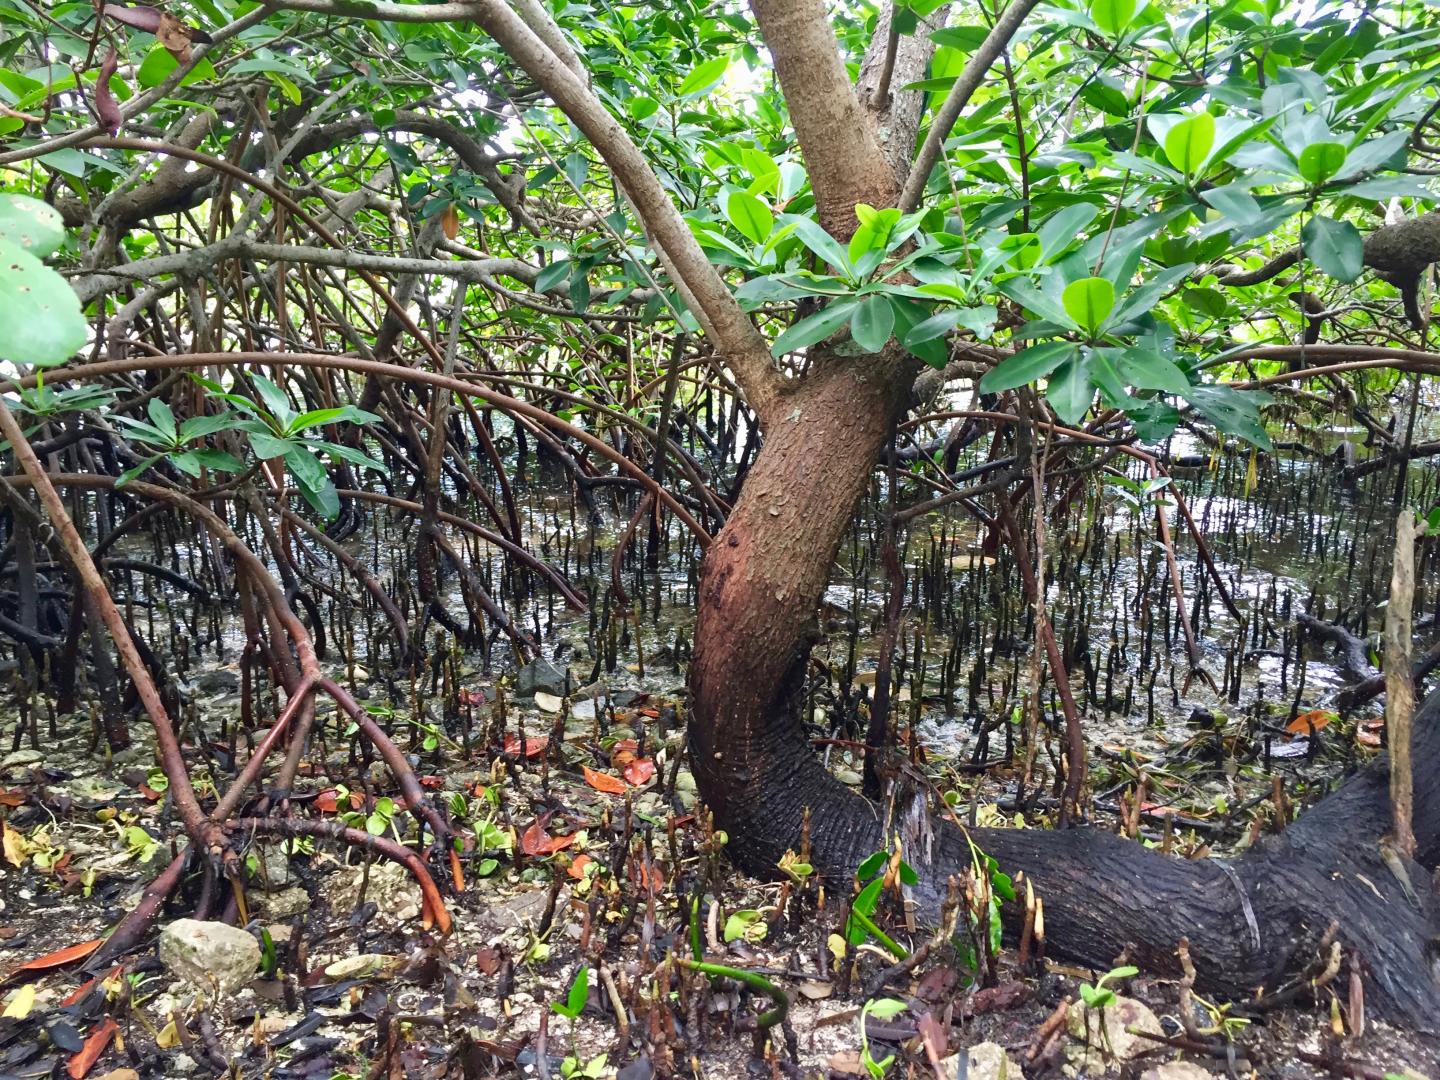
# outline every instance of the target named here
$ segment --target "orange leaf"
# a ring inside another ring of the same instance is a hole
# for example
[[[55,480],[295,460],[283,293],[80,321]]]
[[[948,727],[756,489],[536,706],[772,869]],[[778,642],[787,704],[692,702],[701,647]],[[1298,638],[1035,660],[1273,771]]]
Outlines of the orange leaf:
[[[634,752],[638,750],[638,743],[636,739],[630,738],[616,740],[612,747],[612,753],[616,753],[626,751]]]
[[[72,1057],[67,1067],[68,1075],[74,1080],[82,1080],[105,1051],[118,1030],[118,1023],[108,1015],[95,1030],[88,1036],[82,1049]]]
[[[1304,735],[1309,734],[1312,728],[1316,731],[1321,730],[1337,717],[1334,713],[1321,709],[1317,709],[1298,714],[1284,729],[1290,734]]]
[[[419,782],[422,787],[428,789],[438,789],[443,788],[445,781],[442,776],[435,775],[419,777]]]
[[[138,790],[148,801],[157,802],[163,798],[163,793],[150,787],[147,783],[142,783],[138,785]]]
[[[533,857],[542,857],[567,848],[576,841],[576,834],[557,837],[550,836],[545,832],[543,820],[538,820],[526,829],[521,838],[521,850],[525,855]]]
[[[1356,738],[1357,743],[1371,747],[1380,747],[1382,743],[1381,737],[1379,731],[1362,730],[1357,731]]]
[[[593,770],[587,766],[582,766],[582,770],[586,783],[596,790],[611,794],[622,795],[627,791],[624,782],[614,776]]]
[[[576,856],[568,868],[567,873],[573,878],[577,880],[583,880],[585,868],[592,861],[591,857],[583,853]]]
[[[655,765],[652,758],[636,758],[627,764],[623,774],[626,781],[635,786],[642,786],[650,781],[655,775]]]
[[[446,206],[441,215],[441,226],[448,240],[454,240],[458,234],[460,223],[459,216],[454,204],[452,203]]]
[[[27,971],[46,970],[74,962],[90,955],[101,945],[104,939],[95,939],[66,947],[30,960],[15,968],[12,974]]]
[[[320,792],[315,799],[315,805],[317,809],[324,813],[334,813],[337,809],[338,804],[337,799],[337,793],[334,789],[331,789]]]
[[[526,737],[524,747],[524,757],[529,758],[534,758],[543,754],[548,744],[548,736]],[[506,755],[513,756],[519,752],[520,742],[519,738],[512,734],[506,734],[504,738],[504,751]]]

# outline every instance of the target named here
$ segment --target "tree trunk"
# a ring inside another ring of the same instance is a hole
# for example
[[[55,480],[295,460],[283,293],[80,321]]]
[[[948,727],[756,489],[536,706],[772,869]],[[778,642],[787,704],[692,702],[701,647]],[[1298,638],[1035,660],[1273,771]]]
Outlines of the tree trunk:
[[[816,611],[836,552],[905,395],[904,364],[892,355],[863,371],[859,362],[827,356],[771,415],[763,447],[727,524],[704,558],[692,669],[690,747],[699,791],[729,839],[730,858],[747,873],[770,878],[785,851],[798,849],[803,812],[810,810],[812,862],[833,888],[847,889],[857,863],[886,842],[882,810],[835,780],[810,751],[799,715],[798,689],[814,635]],[[1044,902],[1048,954],[1105,970],[1123,953],[1150,972],[1178,972],[1176,945],[1186,935],[1202,991],[1243,999],[1262,986],[1272,989],[1316,959],[1319,939],[1334,921],[1345,949],[1360,952],[1370,1012],[1433,1036],[1440,1028],[1439,996],[1428,953],[1440,927],[1429,871],[1440,857],[1440,788],[1428,777],[1416,784],[1415,826],[1419,864],[1402,860],[1381,843],[1390,820],[1386,764],[1371,765],[1281,834],[1234,861],[1173,859],[1101,830],[981,829],[970,837],[1007,872],[1025,871]],[[969,840],[943,820],[927,838],[911,835],[905,850],[923,877],[915,897],[925,915],[936,916],[948,877],[971,866]],[[1416,716],[1414,761],[1440,762],[1440,694]]]

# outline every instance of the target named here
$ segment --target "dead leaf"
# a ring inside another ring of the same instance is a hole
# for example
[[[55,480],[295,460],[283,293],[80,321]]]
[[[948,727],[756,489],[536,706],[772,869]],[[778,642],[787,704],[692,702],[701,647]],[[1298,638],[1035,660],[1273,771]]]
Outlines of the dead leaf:
[[[5,822],[3,826],[3,851],[6,861],[18,868],[22,867],[29,853],[29,847],[22,834]]]
[[[94,1079],[97,1080],[140,1080],[139,1074],[134,1069],[126,1068],[112,1070]]]
[[[21,1020],[27,1018],[34,1006],[36,998],[36,990],[33,983],[27,983],[17,990],[6,1005],[0,1016]]]
[[[635,758],[625,765],[623,773],[624,779],[633,786],[642,786],[652,780],[656,770],[654,761],[650,758]]]
[[[524,755],[527,759],[537,757],[543,754],[548,745],[548,736],[526,737],[524,744]],[[506,734],[503,743],[504,754],[514,757],[520,751],[520,741],[518,737],[512,734]]]
[[[594,789],[602,792],[619,795],[623,795],[626,790],[624,782],[618,778],[608,774],[599,772],[583,765],[582,770],[586,783]]]
[[[154,33],[158,42],[172,54],[180,64],[190,62],[192,37],[190,29],[178,19],[166,12],[161,11],[158,24]]]
[[[23,792],[16,790],[0,790],[0,806],[12,808],[16,808],[24,804],[26,796]]]
[[[479,949],[477,955],[477,965],[481,973],[487,976],[493,976],[499,971],[504,959],[504,954],[497,948],[493,946],[486,946]]]
[[[458,234],[460,224],[459,215],[454,204],[450,202],[441,213],[441,225],[447,239],[454,240]]]
[[[552,837],[546,831],[549,821],[553,815],[553,811],[540,816],[521,836],[521,850],[526,856],[539,857],[549,855],[569,847],[578,838],[574,833],[566,836]]]
[[[101,945],[104,939],[96,939],[69,946],[27,961],[12,971],[12,975],[27,971],[46,970],[68,964],[87,957]]]
[[[798,989],[802,996],[810,1000],[822,1000],[830,997],[834,991],[833,984],[827,981],[809,980],[799,984]]]
[[[920,1019],[917,1025],[918,1031],[924,1043],[927,1055],[932,1062],[938,1063],[948,1056],[949,1049],[947,1025],[943,1025],[937,1020],[932,1012],[926,1012]]]
[[[560,711],[564,703],[564,698],[541,691],[537,691],[534,696],[535,705],[540,711],[553,714]]]
[[[593,860],[587,854],[581,853],[574,858],[567,870],[568,875],[577,880],[583,880],[585,875],[585,869]]]
[[[1319,731],[1336,719],[1336,714],[1327,710],[1317,709],[1298,714],[1284,729],[1290,734],[1303,735],[1309,734],[1311,730]]]
[[[68,1075],[74,1080],[82,1080],[105,1051],[118,1030],[118,1023],[112,1018],[107,1016],[92,1032],[87,1038],[83,1048],[72,1057],[67,1067]]]

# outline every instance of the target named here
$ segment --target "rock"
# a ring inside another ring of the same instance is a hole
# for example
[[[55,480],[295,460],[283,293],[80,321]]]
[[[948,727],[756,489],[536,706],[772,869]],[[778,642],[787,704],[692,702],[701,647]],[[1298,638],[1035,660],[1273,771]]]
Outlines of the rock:
[[[0,763],[0,769],[22,768],[42,763],[45,757],[43,751],[31,749],[22,749],[9,753]]]
[[[418,917],[421,909],[421,896],[418,884],[405,867],[388,861],[372,863],[363,899],[375,902],[380,913],[396,921],[407,921]],[[332,894],[332,907],[337,914],[347,915],[361,904],[361,886],[365,876],[363,866],[352,866],[336,873],[337,880]]]
[[[966,1055],[965,1069],[961,1069],[960,1053],[944,1059],[941,1063],[947,1077],[956,1078],[963,1076],[968,1080],[1024,1080],[1021,1068],[1001,1045],[986,1041],[961,1052]]]
[[[227,668],[220,668],[200,674],[194,681],[193,686],[197,692],[207,695],[214,695],[238,692],[241,688],[241,679],[238,673]]]
[[[254,975],[261,958],[260,944],[246,931],[217,922],[181,919],[166,926],[159,939],[159,959],[170,972],[201,991],[224,993],[233,992],[248,983]]]
[[[289,858],[279,846],[268,846],[263,850],[262,867],[258,877],[269,891],[288,884],[290,877]]]
[[[307,891],[300,887],[290,887],[259,895],[257,899],[257,907],[265,912],[270,918],[282,919],[307,913],[311,907],[311,900]]]
[[[404,966],[404,958],[385,954],[360,954],[338,960],[326,966],[324,970],[325,976],[332,981],[338,982],[348,979],[364,979],[376,977],[385,977],[395,973]]]
[[[1217,1080],[1216,1075],[1191,1062],[1176,1060],[1147,1070],[1141,1075],[1141,1080]]]
[[[1158,1035],[1164,1034],[1158,1019],[1150,1008],[1137,1000],[1118,995],[1116,1001],[1101,1011],[1073,1006],[1066,1017],[1070,1035],[1082,1045],[1072,1047],[1073,1056],[1082,1060],[1089,1054],[1099,1054],[1102,1061],[1117,1064],[1131,1061],[1143,1054],[1163,1049],[1163,1044],[1131,1033],[1126,1029],[1132,1027]]]
[[[562,696],[566,693],[567,670],[556,665],[547,660],[539,659],[527,664],[518,671],[516,678],[516,694],[520,696],[530,696],[538,691],[557,696]]]

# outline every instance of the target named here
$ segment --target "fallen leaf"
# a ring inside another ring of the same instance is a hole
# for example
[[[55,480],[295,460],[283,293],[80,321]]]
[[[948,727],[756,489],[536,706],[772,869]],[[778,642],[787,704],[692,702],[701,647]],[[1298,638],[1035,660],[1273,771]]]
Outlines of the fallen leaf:
[[[1298,714],[1284,729],[1291,734],[1304,735],[1309,734],[1312,728],[1316,731],[1321,730],[1336,718],[1336,714],[1327,710],[1317,709]]]
[[[94,1079],[97,1080],[140,1080],[139,1074],[134,1069],[126,1068],[112,1070]]]
[[[87,957],[101,945],[104,939],[96,939],[69,946],[27,961],[12,971],[12,975],[20,972],[45,970],[62,966]]]
[[[594,789],[602,792],[619,795],[623,795],[626,790],[624,782],[618,778],[608,774],[599,772],[583,765],[582,770],[586,783]]]
[[[558,713],[564,705],[564,698],[541,691],[537,691],[534,696],[535,706],[541,711],[547,713]]]
[[[87,1038],[84,1047],[72,1057],[67,1067],[68,1075],[74,1080],[82,1080],[105,1051],[118,1030],[118,1023],[112,1018],[107,1016],[91,1033]]]
[[[27,983],[18,989],[12,996],[0,1016],[21,1020],[26,1019],[33,1008],[36,998],[36,990],[33,983]]]
[[[26,797],[24,793],[17,790],[0,790],[0,806],[12,808],[16,808],[24,804]]]
[[[623,776],[626,781],[635,786],[642,786],[652,780],[656,772],[654,760],[650,758],[635,758],[624,767]]]
[[[445,778],[437,775],[419,777],[419,784],[424,788],[434,790],[443,788],[445,784]]]
[[[17,868],[22,867],[29,853],[29,846],[21,833],[14,829],[6,821],[3,825],[3,851],[6,861]]]
[[[568,875],[577,880],[583,880],[585,875],[585,868],[593,861],[590,856],[583,853],[576,856],[572,861],[567,870]]]
[[[548,736],[526,737],[524,744],[524,757],[529,758],[534,758],[543,754],[548,745]],[[518,737],[512,734],[506,734],[504,738],[503,747],[505,754],[512,757],[519,753],[520,747],[520,741]]]
[[[545,827],[548,821],[548,815],[545,815],[525,830],[521,838],[521,850],[526,856],[539,857],[549,855],[566,848],[575,842],[576,834],[554,837],[546,834]]]
[[[477,965],[481,973],[487,976],[492,976],[500,969],[504,956],[500,950],[493,946],[486,946],[479,949],[477,955]]]
[[[172,1018],[158,1034],[156,1040],[157,1046],[162,1049],[170,1049],[181,1044],[176,1021]]]
[[[810,980],[799,983],[798,989],[801,995],[810,1000],[820,1000],[828,998],[833,995],[834,989],[833,984],[827,981]]]
[[[159,802],[163,797],[163,793],[157,790],[152,788],[147,784],[142,782],[138,786],[139,793],[151,802]]]

